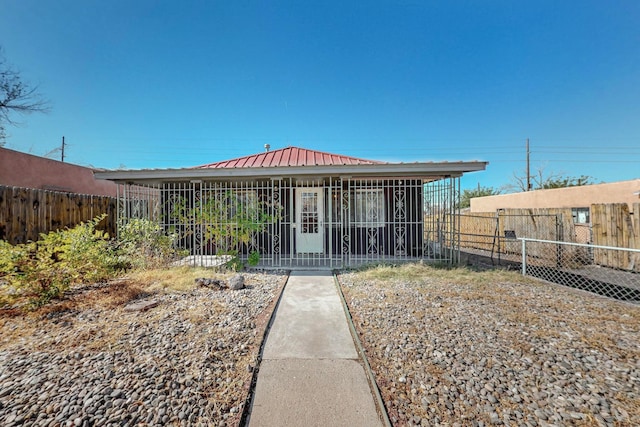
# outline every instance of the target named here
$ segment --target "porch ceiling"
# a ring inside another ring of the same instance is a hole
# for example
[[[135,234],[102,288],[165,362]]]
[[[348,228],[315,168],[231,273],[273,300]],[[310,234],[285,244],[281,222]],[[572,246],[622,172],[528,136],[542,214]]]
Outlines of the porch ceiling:
[[[373,177],[378,178],[409,177],[435,180],[446,177],[459,177],[465,173],[485,170],[488,162],[474,161],[467,162],[435,162],[360,164],[338,165],[255,167],[218,168],[150,169],[106,171],[94,171],[96,178],[124,183],[145,184],[197,180],[218,180],[258,178],[313,177],[338,176],[344,177],[361,178]]]

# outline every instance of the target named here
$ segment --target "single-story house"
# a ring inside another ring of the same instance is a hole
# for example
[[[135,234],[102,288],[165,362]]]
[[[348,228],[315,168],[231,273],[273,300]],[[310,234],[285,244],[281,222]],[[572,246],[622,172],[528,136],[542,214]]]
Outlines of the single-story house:
[[[481,212],[494,212],[499,209],[561,208],[573,209],[581,215],[581,222],[588,222],[588,208],[592,204],[626,203],[632,211],[634,204],[640,203],[640,178],[631,180],[551,189],[543,189],[524,192],[496,195],[472,198],[470,202],[470,212],[474,213]]]
[[[266,267],[286,268],[305,267],[337,268],[372,262],[422,259],[454,262],[458,261],[458,247],[445,242],[456,242],[457,206],[460,190],[459,179],[464,173],[485,170],[486,161],[393,163],[370,160],[295,147],[288,147],[233,159],[182,169],[123,170],[96,172],[96,178],[114,180],[119,186],[120,220],[137,217],[157,220],[167,232],[174,234],[181,247],[190,251],[193,264],[206,265],[212,257],[232,253]]]

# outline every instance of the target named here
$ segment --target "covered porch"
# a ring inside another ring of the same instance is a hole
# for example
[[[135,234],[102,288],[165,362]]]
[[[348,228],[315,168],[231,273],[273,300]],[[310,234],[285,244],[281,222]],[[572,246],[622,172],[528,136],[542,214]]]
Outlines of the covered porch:
[[[101,172],[100,178],[115,179],[118,183],[119,224],[133,218],[143,218],[156,221],[165,232],[173,236],[178,247],[189,254],[181,262],[201,266],[212,266],[230,255],[258,268],[291,269],[300,268],[335,269],[374,263],[416,261],[455,263],[459,261],[459,233],[457,209],[460,190],[460,177],[465,172],[484,169],[485,162],[433,163],[382,163],[358,159],[362,163],[346,164],[344,158],[338,163],[286,166],[234,167],[203,167],[191,169]]]

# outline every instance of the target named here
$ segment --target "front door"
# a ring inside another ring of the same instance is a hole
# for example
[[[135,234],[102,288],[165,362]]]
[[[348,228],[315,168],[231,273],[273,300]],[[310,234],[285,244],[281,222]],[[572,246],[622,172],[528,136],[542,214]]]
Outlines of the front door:
[[[323,231],[324,220],[323,215],[324,210],[323,205],[323,190],[320,188],[298,188],[296,191],[296,243],[297,253],[322,253],[324,240]]]

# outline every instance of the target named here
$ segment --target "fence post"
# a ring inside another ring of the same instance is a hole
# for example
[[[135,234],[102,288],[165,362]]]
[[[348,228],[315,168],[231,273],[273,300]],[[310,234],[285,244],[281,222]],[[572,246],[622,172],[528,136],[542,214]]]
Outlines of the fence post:
[[[556,214],[556,240],[559,242],[564,242],[564,235],[563,218],[561,213]],[[561,244],[556,244],[556,267],[561,269],[562,265],[562,251],[563,249]]]
[[[526,239],[524,238],[522,238],[522,275],[525,276],[526,276]]]

